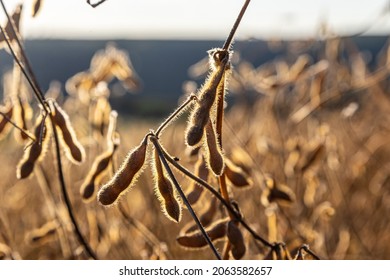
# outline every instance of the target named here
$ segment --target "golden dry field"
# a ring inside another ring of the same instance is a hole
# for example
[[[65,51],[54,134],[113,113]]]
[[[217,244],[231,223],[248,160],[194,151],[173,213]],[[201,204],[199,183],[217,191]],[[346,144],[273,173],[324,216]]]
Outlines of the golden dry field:
[[[127,120],[110,107],[109,98],[111,94],[110,81],[119,80],[128,91],[136,90],[142,79],[132,65],[127,52],[110,43],[92,57],[90,68],[69,78],[64,93],[54,86],[42,94],[18,37],[17,22],[14,26],[8,22],[0,39],[5,48],[11,47],[15,63],[12,73],[4,77],[4,98],[1,104],[0,129],[0,259],[216,259],[373,259],[390,259],[390,44],[386,43],[368,68],[367,56],[353,42],[352,38],[335,36],[328,30],[323,30],[323,40],[308,42],[271,42],[269,48],[285,47],[285,56],[258,66],[241,59],[228,37],[224,46],[209,51],[209,58],[193,64],[190,69],[193,76],[203,77],[204,83],[197,89],[188,84],[176,108],[168,118],[154,121],[138,119]],[[235,98],[231,104],[225,102],[225,94]],[[309,54],[315,48],[316,56]],[[13,15],[16,22],[18,10]]]

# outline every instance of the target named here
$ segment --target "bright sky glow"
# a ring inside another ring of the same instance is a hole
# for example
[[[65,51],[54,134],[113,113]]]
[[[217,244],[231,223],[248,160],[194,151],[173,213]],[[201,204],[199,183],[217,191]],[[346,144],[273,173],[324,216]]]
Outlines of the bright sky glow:
[[[29,38],[67,38],[92,39],[225,39],[242,5],[245,0],[108,0],[95,9],[89,6],[85,0],[44,0],[42,9],[36,18],[31,18],[32,0],[25,0],[22,25],[22,32]],[[237,33],[237,38],[244,38],[253,37],[262,39],[277,38],[303,38],[316,35],[321,22],[326,22],[328,26],[339,34],[357,33],[370,27],[368,34],[390,34],[390,0],[252,0]],[[10,12],[16,4],[21,2],[14,0],[4,0]],[[5,19],[4,14],[0,12],[0,20],[4,25]]]

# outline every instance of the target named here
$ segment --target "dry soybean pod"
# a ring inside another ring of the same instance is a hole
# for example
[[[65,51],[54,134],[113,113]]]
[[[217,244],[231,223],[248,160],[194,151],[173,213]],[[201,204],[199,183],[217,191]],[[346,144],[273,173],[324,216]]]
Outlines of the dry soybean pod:
[[[148,135],[146,135],[142,141],[139,146],[130,151],[119,169],[115,174],[112,179],[108,182],[99,190],[98,195],[98,201],[103,205],[107,206],[113,204],[119,197],[124,191],[130,189],[130,188],[140,174],[145,164],[146,155],[147,149],[147,141]]]
[[[217,212],[217,199],[214,197],[212,197],[207,209],[200,215],[199,219],[202,225],[202,226],[206,227],[210,225]],[[187,233],[191,232],[198,229],[197,225],[195,224],[192,225],[184,227],[184,232]]]
[[[181,246],[189,248],[201,248],[207,246],[207,242],[202,234],[199,230],[191,232],[188,234],[182,235],[176,238],[177,241]],[[222,238],[225,237],[227,230],[227,221],[226,219],[222,219],[217,221],[205,229],[211,241],[214,241]]]
[[[37,161],[42,159],[47,149],[49,141],[49,132],[47,131],[50,127],[46,125],[46,117],[43,117],[42,114],[38,117],[34,131],[34,135],[36,140],[32,144],[28,144],[25,149],[23,157],[20,161],[17,166],[17,178],[22,179],[26,178],[32,173],[34,166]]]
[[[111,161],[112,160],[113,150],[108,150],[96,157],[91,168],[86,177],[80,189],[80,193],[84,202],[90,202],[94,196],[97,186],[99,182],[99,178],[106,174]]]
[[[171,180],[165,175],[159,157],[158,153],[155,149],[154,154],[154,158],[153,171],[155,182],[155,192],[160,202],[163,213],[171,220],[178,223],[181,219],[181,205],[178,199]]]
[[[225,158],[225,171],[224,169],[225,174],[233,186],[238,187],[238,188],[251,186],[253,183],[251,179],[249,177],[242,169],[227,158]]]
[[[246,248],[243,236],[241,231],[238,226],[238,222],[232,220],[228,222],[227,231],[227,236],[230,242],[231,246],[231,252],[233,256],[236,260],[240,259],[245,255],[246,249]]]
[[[20,96],[17,96],[16,99],[18,99],[14,102],[15,118],[15,123],[23,130],[17,131],[15,131],[15,136],[18,141],[22,142],[28,139],[28,135],[23,132],[27,130],[27,121],[31,118],[32,112],[32,110],[28,102],[22,100]]]
[[[57,102],[53,101],[51,103],[53,117],[58,133],[59,131],[60,141],[67,157],[70,161],[76,164],[79,164],[84,161],[85,157],[85,153],[84,149],[77,139],[75,132],[71,124],[68,116],[65,111],[61,109]]]
[[[108,168],[112,160],[113,155],[119,144],[119,137],[116,131],[117,111],[111,111],[110,118],[107,133],[107,143],[108,149],[104,152],[95,158],[91,168],[88,173],[80,189],[80,193],[84,202],[89,202],[93,199],[97,186],[100,182],[101,178],[108,172]]]
[[[203,180],[207,182],[208,181],[209,171],[206,165],[206,163],[204,157],[200,152],[198,156],[198,160],[195,164],[195,169],[194,174]],[[204,190],[204,188],[200,185],[193,181],[191,181],[191,191],[188,193],[187,198],[191,205],[195,204],[198,201],[202,194]]]
[[[212,71],[212,72],[204,85],[203,85],[198,94],[199,95],[198,100],[192,112],[191,112],[189,124],[186,131],[186,142],[189,146],[193,146],[198,145],[203,137],[204,131],[205,126],[206,126],[210,116],[212,107],[215,102],[216,98],[217,88],[222,79],[226,69],[226,66],[229,60],[229,53],[225,50],[217,49],[210,52],[210,59],[214,59],[213,63],[209,64],[216,64],[216,69]],[[219,61],[216,59],[222,59]]]
[[[26,239],[28,243],[33,244],[42,244],[52,240],[52,239],[56,233],[58,228],[59,228],[59,223],[55,220],[53,221],[48,222],[41,227],[33,230],[26,235]]]
[[[217,138],[214,127],[210,118],[206,126],[206,141],[205,145],[206,157],[206,161],[209,167],[213,172],[216,176],[221,176],[224,170],[225,165],[224,161],[224,157],[220,146],[218,142],[217,143]]]

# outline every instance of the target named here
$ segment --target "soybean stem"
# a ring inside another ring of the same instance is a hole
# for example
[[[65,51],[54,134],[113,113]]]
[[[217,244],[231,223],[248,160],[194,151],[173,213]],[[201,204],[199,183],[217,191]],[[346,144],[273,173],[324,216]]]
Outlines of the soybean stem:
[[[205,181],[198,177],[192,173],[187,169],[176,161],[160,146],[159,147],[165,159],[186,176],[190,178],[200,185],[207,189],[210,192],[218,199],[229,212],[233,214],[236,220],[242,224],[253,237],[254,239],[258,240],[268,247],[272,248],[273,246],[272,244],[260,236],[245,222],[240,214],[222,197],[218,191],[217,191],[210,185]]]
[[[8,122],[17,129],[30,139],[35,142],[37,140],[33,137],[27,132],[23,129],[21,128],[8,117],[5,113],[1,112],[0,113],[4,118]]]
[[[159,138],[159,134],[163,131],[162,130],[166,128],[176,116],[180,115],[187,106],[188,104],[194,100],[196,100],[196,96],[193,94],[191,94],[185,102],[172,113],[171,114],[157,129],[155,133],[155,135],[158,139]]]
[[[228,50],[229,49],[233,39],[236,31],[247,8],[250,2],[250,0],[246,0],[231,30],[224,44],[223,48],[224,50]]]
[[[20,40],[20,35],[16,28],[15,24],[12,18],[9,14],[3,2],[3,0],[0,0],[0,2],[10,24],[12,32],[19,48],[21,54],[23,58],[23,60],[26,66],[32,81],[35,86],[34,93],[38,94],[42,100],[44,100],[44,96],[41,90],[40,89],[39,84],[32,69],[31,65],[23,47]],[[7,42],[6,33],[2,30],[5,36]],[[25,74],[26,78],[28,77]],[[30,85],[32,84],[29,81]],[[10,44],[9,47],[11,49]],[[16,58],[15,54],[14,57]],[[12,49],[11,52],[13,52]],[[15,60],[18,62],[16,59]]]
[[[165,168],[176,189],[183,200],[183,201],[190,213],[192,217],[202,233],[203,236],[212,250],[217,259],[220,260],[222,259],[219,253],[215,247],[207,233],[201,223],[193,209],[191,205],[187,199],[184,193],[176,179],[172,171],[169,166],[162,149],[156,137],[152,136],[150,139],[154,145],[156,150],[157,150],[159,157]]]

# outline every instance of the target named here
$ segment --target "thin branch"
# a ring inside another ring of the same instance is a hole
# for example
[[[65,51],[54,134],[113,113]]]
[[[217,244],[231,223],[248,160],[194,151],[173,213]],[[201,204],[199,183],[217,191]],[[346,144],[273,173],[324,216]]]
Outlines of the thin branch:
[[[164,129],[177,117],[184,112],[190,102],[197,99],[197,97],[193,94],[191,94],[186,101],[184,101],[182,105],[175,110],[157,129],[155,133],[155,135],[158,139],[159,137],[159,135],[162,131]]]
[[[101,0],[95,3],[91,3],[91,0],[87,0],[87,2],[91,7],[95,8],[105,2],[107,0]]]
[[[45,102],[43,97],[39,90],[36,86],[32,80],[24,67],[14,51],[7,33],[6,33],[4,29],[0,24],[0,30],[4,35],[5,40],[8,47],[16,63],[17,63],[26,79],[33,91],[38,100],[46,112],[47,113],[49,113],[45,105]],[[1,4],[3,0],[0,0]]]
[[[309,254],[314,258],[317,260],[318,260],[322,259],[318,256],[311,250],[310,249],[308,245],[305,244],[303,245],[299,248],[299,250],[303,250]]]
[[[30,139],[35,142],[37,140],[33,137],[27,132],[23,129],[21,128],[8,117],[5,113],[1,112],[0,113],[7,121],[8,122],[17,129]]]
[[[55,150],[57,159],[58,177],[61,185],[61,189],[69,216],[74,227],[75,232],[77,237],[79,241],[85,249],[88,255],[95,260],[98,259],[96,255],[87,242],[84,238],[78,226],[77,222],[73,213],[72,206],[67,192],[66,187],[61,161],[61,155],[59,142],[58,135],[56,129],[57,129],[53,120],[51,113],[50,115],[51,122],[55,143]]]
[[[228,50],[229,49],[236,31],[246,10],[250,2],[250,0],[246,0],[246,1],[243,6],[230,32],[228,37],[225,42],[223,48],[224,50]]]
[[[187,199],[184,193],[176,179],[171,169],[170,168],[163,151],[156,137],[154,136],[150,137],[150,139],[153,144],[159,155],[159,157],[165,168],[176,189],[181,197],[183,201],[190,213],[195,222],[202,233],[203,236],[212,250],[217,259],[220,260],[222,259],[219,253],[215,247],[207,233],[198,218],[191,205]]]
[[[3,10],[6,15],[11,27],[11,29],[20,51],[21,56],[22,55],[25,66],[26,66],[32,80],[32,81],[36,88],[35,89],[40,96],[42,100],[44,100],[44,96],[42,91],[36,78],[33,70],[32,69],[31,64],[26,54],[23,46],[21,43],[20,34],[16,28],[15,22],[13,20],[10,16],[3,2],[3,0],[0,0]]]
[[[272,244],[257,234],[243,219],[240,213],[239,213],[222,197],[218,191],[217,191],[210,185],[205,181],[195,175],[183,166],[176,161],[160,146],[161,151],[165,159],[167,160],[176,168],[186,176],[193,180],[197,183],[205,188],[215,196],[223,205],[229,212],[233,214],[237,221],[241,223],[243,227],[247,229],[248,232],[252,235],[254,239],[258,240],[266,246],[272,248],[273,246]]]

